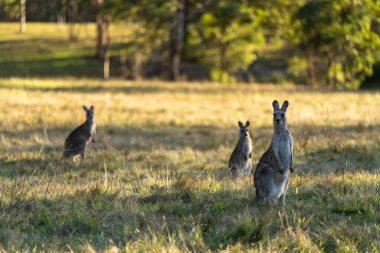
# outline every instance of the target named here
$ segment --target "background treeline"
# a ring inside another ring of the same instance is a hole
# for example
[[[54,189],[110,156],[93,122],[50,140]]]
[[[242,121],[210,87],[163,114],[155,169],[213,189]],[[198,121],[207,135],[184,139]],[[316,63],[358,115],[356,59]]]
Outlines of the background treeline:
[[[104,79],[109,77],[110,62],[118,61],[122,69],[121,77],[137,79],[151,76],[171,80],[208,78],[221,82],[260,80],[275,82],[287,81],[340,88],[358,88],[364,82],[376,82],[380,65],[376,64],[380,59],[380,2],[375,0],[240,0],[92,0],[0,0],[0,21],[20,21],[20,31],[24,32],[26,28],[25,23],[29,21],[66,23],[71,27],[68,40],[76,40],[75,26],[83,22],[95,22],[97,28],[96,47],[93,54],[103,63]],[[115,47],[111,42],[110,25],[120,22],[129,33],[117,47],[117,55],[110,50]]]

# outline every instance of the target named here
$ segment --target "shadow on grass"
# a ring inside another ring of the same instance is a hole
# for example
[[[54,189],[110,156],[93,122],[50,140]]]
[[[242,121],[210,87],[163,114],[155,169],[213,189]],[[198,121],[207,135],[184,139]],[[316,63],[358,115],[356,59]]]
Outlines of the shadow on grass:
[[[61,85],[50,87],[36,86],[27,84],[14,86],[7,84],[6,80],[0,80],[0,89],[18,89],[32,91],[75,93],[114,93],[137,94],[157,94],[166,93],[195,94],[206,95],[210,94],[243,93],[250,93],[254,94],[266,92],[268,93],[273,92],[276,88],[264,87],[252,88],[252,86],[244,84],[225,86],[216,84],[203,87],[200,85],[192,85],[192,83],[171,85],[170,83],[162,83],[158,82],[153,85],[142,82],[135,85],[131,85],[126,80],[125,84],[112,85],[99,83],[99,78],[80,85],[70,86]],[[51,77],[84,77],[97,78],[102,77],[102,69],[97,60],[90,58],[73,57],[69,58],[44,60],[39,63],[32,61],[25,61],[13,64],[4,63],[4,69],[10,69],[0,73],[0,77],[33,77],[34,73],[38,77],[48,78]],[[331,93],[332,91],[328,90],[304,88],[306,89],[298,89],[282,87],[281,90],[287,93],[299,93],[304,94],[317,93]],[[337,93],[345,93],[350,91],[334,91]],[[20,66],[21,72],[16,69],[18,63]],[[81,72],[73,73],[82,68]],[[117,73],[117,66],[113,70]],[[364,93],[368,91],[360,91]]]
[[[92,166],[99,167],[105,161],[111,165],[110,170],[121,162],[125,167],[129,164],[141,164],[159,170],[166,166],[173,168],[186,165],[190,162],[200,170],[208,169],[207,162],[214,156],[222,164],[227,164],[230,152],[228,150],[232,151],[237,141],[236,129],[205,125],[191,126],[165,125],[136,126],[127,125],[123,127],[115,126],[97,127],[98,137],[96,142],[89,145],[87,153],[87,160]],[[350,139],[355,140],[356,136],[367,134],[367,138],[375,138],[380,130],[380,126],[375,125],[367,126],[355,125],[338,128],[334,127],[301,125],[291,127],[295,143],[295,166],[298,173],[303,174],[308,173],[317,174],[330,172],[339,173],[343,171],[362,170],[373,171],[379,168],[380,139],[371,139],[373,143],[365,144],[350,144]],[[16,143],[28,143],[22,146],[7,147],[2,151],[4,152],[1,164],[3,176],[12,178],[18,175],[27,175],[35,170],[45,173],[44,167],[51,168],[61,157],[65,138],[72,129],[67,127],[47,129],[48,138],[55,142],[33,144],[34,136],[41,135],[39,139],[45,138],[43,129],[34,129],[18,131],[6,130],[2,132],[3,137]],[[255,168],[258,160],[268,147],[272,137],[272,127],[260,127],[253,130],[253,168]],[[321,147],[308,141],[323,138],[329,142]],[[213,172],[219,177],[224,177],[224,165]],[[208,153],[204,161],[195,161],[201,152]],[[173,162],[173,151],[181,155]],[[345,138],[346,144],[341,144],[341,138]],[[222,156],[217,152],[223,152]]]
[[[152,236],[157,236],[167,242],[169,234],[175,237],[179,236],[179,232],[191,233],[193,226],[200,227],[204,237],[208,237],[219,224],[219,220],[226,215],[234,217],[250,209],[250,200],[240,192],[229,190],[215,192],[203,193],[197,196],[191,192],[178,188],[173,193],[165,193],[165,190],[159,189],[152,195],[143,197],[126,197],[118,192],[108,192],[102,188],[95,186],[88,190],[78,192],[73,195],[66,195],[50,199],[36,199],[20,200],[8,205],[1,205],[0,209],[3,214],[0,218],[3,231],[0,235],[0,244],[7,246],[15,243],[21,247],[35,247],[29,243],[35,241],[39,245],[52,245],[58,237],[61,245],[55,245],[62,250],[65,244],[77,246],[84,242],[88,241],[98,248],[105,248],[111,240],[121,247],[129,240],[137,240]],[[218,247],[222,238],[212,238],[217,241],[204,240],[209,247]],[[22,233],[26,237],[13,240],[12,233]],[[166,227],[167,231],[163,234],[162,227]],[[188,197],[189,193],[194,197]]]
[[[63,86],[55,87],[32,87],[27,85],[23,86],[18,85],[17,87],[13,87],[10,85],[5,85],[0,83],[0,88],[13,89],[17,89],[33,91],[55,92],[80,93],[122,93],[131,94],[142,93],[140,94],[151,93],[178,92],[185,92],[191,90],[191,89],[182,88],[184,89],[165,87],[161,87],[145,85],[144,84],[137,86],[121,86],[123,85],[118,86],[102,85],[101,84],[97,85],[68,86],[67,87]],[[98,82],[98,80],[94,80],[94,82]]]
[[[89,58],[77,57],[67,57],[65,58],[55,58],[43,60],[35,60],[4,62],[0,62],[0,66],[2,70],[0,73],[0,78],[13,77],[63,77],[67,76],[74,77],[83,77],[102,78],[102,73],[101,64],[97,60]]]
[[[343,186],[334,180],[328,188],[307,185],[307,189],[301,189],[297,194],[290,188],[286,206],[280,210],[266,205],[257,207],[253,206],[253,197],[244,189],[198,189],[191,179],[188,183],[178,178],[171,188],[160,187],[152,188],[148,192],[125,195],[121,190],[113,190],[95,185],[68,195],[63,195],[48,199],[44,198],[20,199],[9,204],[0,205],[2,232],[0,232],[0,243],[6,248],[11,245],[27,249],[32,246],[37,251],[42,244],[64,250],[67,244],[76,247],[88,242],[98,249],[105,249],[111,240],[122,249],[127,241],[142,241],[146,243],[156,243],[152,247],[174,240],[178,246],[185,245],[198,251],[223,249],[229,245],[239,242],[248,245],[259,242],[264,243],[267,238],[275,238],[276,234],[289,228],[298,227],[323,236],[323,227],[328,227],[330,222],[342,220],[341,214],[351,217],[350,223],[371,224],[373,220],[372,214],[365,212],[366,208],[357,206],[343,209],[327,198],[343,195],[336,189]],[[279,216],[286,217],[286,224],[279,220]],[[193,243],[200,240],[199,234],[203,243],[195,245]],[[351,185],[351,188],[363,187],[358,185]],[[313,217],[310,225],[307,217]],[[302,210],[302,219],[299,215],[298,210]],[[347,204],[356,202],[348,200]],[[326,215],[330,216],[326,223]],[[19,234],[23,235],[15,238]]]
[[[0,82],[0,88],[7,89],[17,89],[33,91],[58,92],[75,93],[114,93],[137,94],[150,94],[171,93],[194,94],[223,94],[227,92],[231,92],[233,93],[238,91],[243,92],[254,92],[249,86],[241,85],[238,88],[233,86],[228,87],[224,86],[215,85],[215,87],[204,87],[194,86],[190,84],[173,86],[169,84],[155,85],[148,85],[143,82],[138,85],[131,86],[126,83],[126,85],[104,85],[100,84],[96,85],[90,83],[77,86],[68,86],[46,87],[42,87],[27,85],[28,84],[13,86],[6,84],[6,80]],[[96,74],[96,76],[101,76],[101,74]],[[93,81],[98,83],[98,79]],[[58,68],[56,74],[60,71]],[[18,76],[17,74],[10,76]],[[76,69],[76,66],[72,67]]]
[[[19,77],[75,77],[102,78],[102,62],[93,57],[94,53],[94,49],[88,41],[84,43],[78,42],[73,42],[63,39],[34,38],[29,40],[13,40],[0,42],[0,78]],[[114,68],[111,69],[111,76],[114,76],[119,69],[119,60],[111,56],[111,63]],[[115,45],[116,49],[120,45]]]
[[[215,126],[204,125],[186,126],[172,125],[147,125],[143,126],[127,125],[125,127],[115,126],[97,126],[97,142],[89,145],[96,150],[109,149],[115,149],[137,151],[147,151],[162,150],[173,151],[187,149],[187,148],[198,151],[205,151],[212,150],[224,145],[233,146],[236,144],[237,140],[236,128],[226,128]],[[2,133],[5,138],[21,141],[33,137],[33,135],[40,135],[45,139],[43,127],[32,129],[19,131],[9,130],[4,130]],[[65,127],[48,128],[46,130],[48,138],[52,140],[61,140],[61,146],[63,147],[64,140],[73,128]],[[260,128],[255,130],[255,134],[265,135],[269,137],[271,129]],[[24,146],[22,150],[39,150],[43,144],[35,144],[37,145]],[[48,151],[53,149],[58,146],[54,145],[47,149]]]

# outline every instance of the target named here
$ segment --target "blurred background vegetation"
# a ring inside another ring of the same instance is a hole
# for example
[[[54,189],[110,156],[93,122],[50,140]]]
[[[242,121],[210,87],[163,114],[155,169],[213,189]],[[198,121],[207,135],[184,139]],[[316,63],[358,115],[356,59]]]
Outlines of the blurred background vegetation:
[[[377,87],[380,83],[380,2],[375,0],[228,0],[49,0],[0,0],[0,22],[19,22],[19,31],[16,35],[10,26],[2,25],[0,71],[0,77],[19,76],[41,76],[64,75],[105,78],[118,77],[125,79],[153,78],[167,80],[211,80],[223,83],[246,82],[298,83],[313,86],[322,86],[338,89],[357,89],[361,87]],[[30,33],[38,35],[35,39],[23,42],[15,36]],[[57,24],[54,28],[27,24],[31,22],[48,22]],[[50,55],[45,49],[55,44]],[[56,59],[60,53],[60,62],[52,61],[52,57]],[[81,50],[72,49],[80,44]],[[88,29],[95,30],[89,36]]]

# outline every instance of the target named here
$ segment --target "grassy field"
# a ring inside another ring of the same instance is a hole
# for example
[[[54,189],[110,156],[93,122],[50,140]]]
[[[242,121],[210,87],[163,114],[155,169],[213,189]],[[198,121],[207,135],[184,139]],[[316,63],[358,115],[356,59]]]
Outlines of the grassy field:
[[[67,25],[60,30],[56,24],[31,23],[27,24],[27,31],[24,35],[19,33],[19,24],[15,23],[0,23],[0,77],[4,78],[13,76],[24,77],[85,77],[95,78],[102,77],[102,66],[100,62],[94,58],[95,54],[94,50],[95,46],[95,33],[96,29],[94,24],[77,24],[75,27],[75,33],[77,37],[75,41],[69,40],[69,26]],[[112,64],[115,68],[111,69],[111,76],[119,76],[119,61],[117,57],[120,47],[120,42],[128,39],[131,31],[124,25],[119,24],[111,27],[112,39],[112,47],[111,55],[114,56]]]
[[[257,249],[278,251],[368,251],[380,249],[380,197],[379,154],[380,150],[379,121],[380,93],[335,93],[306,90],[290,86],[283,87],[250,85],[222,86],[211,84],[143,82],[139,83],[116,81],[104,82],[88,79],[81,80],[35,79],[0,79],[0,121],[1,127],[0,194],[0,243],[5,250],[84,250],[117,247],[121,249],[149,251],[201,251],[223,249],[234,251],[245,249]],[[270,143],[272,128],[271,101],[289,99],[288,121],[295,140],[295,156],[296,172],[292,177],[286,205],[283,209],[253,206],[254,191],[250,188],[248,179],[234,182],[229,179],[226,166],[230,152],[237,140],[237,120],[251,120],[255,163]],[[73,128],[85,119],[81,104],[94,104],[98,129],[98,142],[90,146],[86,163],[81,167],[79,163],[60,160],[64,139]]]
[[[58,36],[62,42],[67,34],[57,34],[56,27],[50,26],[51,34],[40,38],[42,53],[25,48],[41,33],[29,26],[27,35],[17,35],[17,25],[0,24],[0,251],[82,251],[197,252],[213,251],[232,252],[246,251],[299,252],[380,252],[380,113],[380,92],[333,92],[307,89],[291,85],[280,86],[249,84],[224,86],[210,83],[168,83],[152,81],[136,82],[112,80],[107,82],[99,81],[86,75],[97,68],[86,57],[92,54],[93,41],[80,40],[66,46],[49,42]],[[253,206],[254,192],[248,178],[234,182],[228,176],[227,163],[238,136],[237,120],[250,120],[254,151],[253,157],[255,165],[270,143],[273,129],[271,104],[274,99],[289,100],[288,121],[295,143],[295,172],[292,176],[285,207]],[[64,140],[71,130],[85,120],[82,104],[95,106],[98,142],[90,145],[85,164],[61,160]],[[83,57],[66,62],[76,52],[86,52]],[[65,52],[61,58],[52,55]],[[44,56],[48,64],[42,65]],[[65,64],[59,66],[60,58]]]

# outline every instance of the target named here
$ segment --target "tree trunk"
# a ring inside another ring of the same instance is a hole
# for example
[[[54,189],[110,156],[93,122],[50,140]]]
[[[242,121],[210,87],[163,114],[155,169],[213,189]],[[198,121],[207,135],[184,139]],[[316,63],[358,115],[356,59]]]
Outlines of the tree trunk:
[[[187,0],[177,0],[177,6],[176,15],[174,21],[174,26],[170,34],[170,42],[169,65],[169,78],[172,80],[179,80],[180,78],[181,56],[183,49],[185,33],[186,17],[186,12]]]
[[[99,13],[100,9],[100,8],[103,4],[103,0],[97,0],[97,4],[98,12],[96,16],[96,31],[97,29],[96,38],[96,58],[103,60],[104,58],[104,49],[103,49],[105,41],[105,35],[103,29],[103,22],[104,17]]]
[[[61,0],[61,9],[58,11],[57,16],[57,23],[59,30],[63,30],[64,26],[64,25],[66,22],[66,0]]]
[[[120,75],[121,79],[127,79],[128,74],[127,63],[127,58],[126,51],[123,49],[121,49],[120,52]]]
[[[26,0],[20,0],[20,33],[24,33],[26,30]]]
[[[307,84],[310,86],[314,86],[316,83],[315,70],[313,53],[313,49],[309,46],[306,51],[307,69],[306,68],[307,76]]]
[[[70,24],[69,35],[70,42],[71,41],[75,41],[77,38],[75,30],[75,25],[76,19],[78,15],[78,7],[76,1],[70,0],[68,2],[68,16]]]
[[[133,79],[136,80],[140,80],[142,77],[142,65],[143,61],[141,51],[140,53],[140,49],[137,49],[134,56],[133,71]]]
[[[111,22],[110,17],[105,17],[103,21],[104,25],[103,29],[104,28],[103,32],[104,36],[103,37],[104,39],[102,47],[103,47],[103,76],[104,80],[108,80],[110,76],[110,39],[111,41],[110,34],[110,24]]]
[[[75,27],[75,23],[76,22],[72,21],[70,23],[70,33],[69,31],[70,35],[70,41],[74,41],[76,40]]]
[[[101,59],[105,58],[104,57],[103,52],[103,40],[104,42],[103,35],[103,18],[99,15],[97,15],[96,18],[96,26],[97,30],[96,39],[96,58]]]
[[[226,58],[227,51],[227,47],[226,43],[221,42],[220,47],[220,70],[223,72],[227,72],[228,68],[227,57]]]
[[[333,78],[334,77],[330,76],[333,60],[333,54],[332,52],[328,52],[327,58],[326,75],[326,86],[331,87],[333,86]]]

